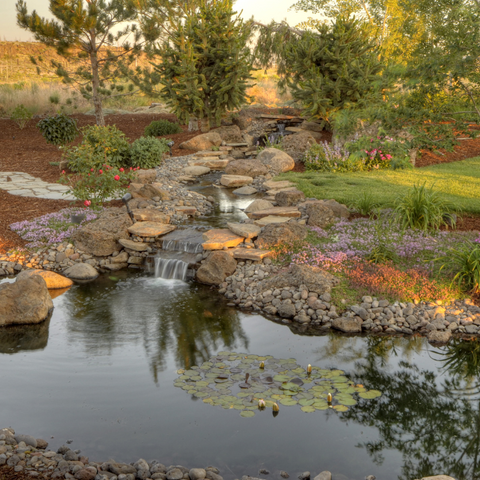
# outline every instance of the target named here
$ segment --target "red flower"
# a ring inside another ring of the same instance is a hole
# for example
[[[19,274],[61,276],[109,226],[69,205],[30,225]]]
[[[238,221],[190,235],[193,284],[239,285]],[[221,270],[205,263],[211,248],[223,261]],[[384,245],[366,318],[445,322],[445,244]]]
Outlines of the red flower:
[[[117,175],[113,178],[117,181],[120,180],[120,176],[118,175]]]
[[[119,169],[120,172],[124,172],[124,168],[123,167]]]
[[[87,200],[85,200],[84,203],[85,207],[89,207],[91,205],[91,201]]]
[[[65,174],[65,170],[62,170],[62,174]]]
[[[102,168],[101,170],[100,168],[99,173],[102,174],[103,172]]]
[[[91,168],[91,172],[94,172],[94,168]]]

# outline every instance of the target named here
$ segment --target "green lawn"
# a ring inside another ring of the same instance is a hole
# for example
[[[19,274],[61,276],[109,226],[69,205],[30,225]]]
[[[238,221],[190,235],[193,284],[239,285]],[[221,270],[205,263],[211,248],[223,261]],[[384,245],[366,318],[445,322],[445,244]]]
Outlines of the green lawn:
[[[312,197],[320,199],[334,199],[342,203],[352,203],[365,192],[371,194],[380,206],[391,206],[397,197],[402,195],[413,185],[426,183],[429,188],[445,193],[445,198],[454,204],[458,211],[480,214],[480,156],[463,161],[437,165],[430,167],[406,170],[385,170],[366,172],[344,173],[322,173],[308,172],[302,173],[288,172],[276,178],[280,180],[289,180],[297,184],[297,188],[303,191],[307,197]]]

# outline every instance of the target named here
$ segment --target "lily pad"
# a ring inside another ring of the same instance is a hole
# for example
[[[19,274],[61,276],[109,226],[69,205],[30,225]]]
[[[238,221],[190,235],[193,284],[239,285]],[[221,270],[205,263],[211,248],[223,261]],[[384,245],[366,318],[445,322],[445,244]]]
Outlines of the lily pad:
[[[303,406],[301,409],[302,411],[308,413],[312,413],[316,411],[315,407],[309,406]]]
[[[343,405],[336,405],[333,407],[336,411],[341,412],[343,412],[348,411],[348,407]]]
[[[245,410],[240,413],[240,414],[242,417],[246,417],[246,418],[250,417],[254,417],[255,416],[255,412],[252,410]]]
[[[367,399],[371,399],[376,398],[381,396],[381,392],[376,390],[370,390],[370,391],[358,393],[361,398]]]
[[[297,400],[290,398],[285,398],[279,401],[283,405],[288,406],[292,406],[297,404],[298,403]]]
[[[309,400],[305,399],[301,399],[298,403],[303,406],[310,406],[314,404],[314,400],[313,399]]]

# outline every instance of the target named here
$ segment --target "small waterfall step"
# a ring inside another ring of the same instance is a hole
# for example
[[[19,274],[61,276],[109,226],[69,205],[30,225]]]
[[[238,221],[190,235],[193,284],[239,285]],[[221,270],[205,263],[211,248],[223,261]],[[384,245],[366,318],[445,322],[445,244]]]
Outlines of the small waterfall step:
[[[155,257],[154,262],[154,276],[157,278],[170,279],[186,281],[188,276],[189,263],[183,261],[178,259],[172,258],[167,258]]]
[[[183,230],[177,230],[163,237],[162,249],[165,251],[182,252],[193,254],[203,253],[203,249],[202,245],[203,241],[202,233],[195,229],[185,229]]]

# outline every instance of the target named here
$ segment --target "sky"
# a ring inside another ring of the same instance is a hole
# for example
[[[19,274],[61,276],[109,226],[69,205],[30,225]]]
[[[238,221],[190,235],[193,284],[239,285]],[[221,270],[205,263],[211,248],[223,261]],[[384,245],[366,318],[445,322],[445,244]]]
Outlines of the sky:
[[[296,2],[294,0],[237,0],[234,8],[238,11],[243,11],[243,17],[248,18],[254,16],[257,21],[269,23],[271,20],[280,21],[286,19],[290,25],[295,25],[307,19],[308,15],[304,13],[298,13],[294,11],[289,11],[289,7]],[[16,12],[15,8],[16,0],[0,0],[0,41],[26,41],[33,40],[32,34],[20,28],[16,24]],[[29,11],[36,9],[39,15],[44,16],[48,16],[49,12],[48,8],[49,0],[25,0]]]

